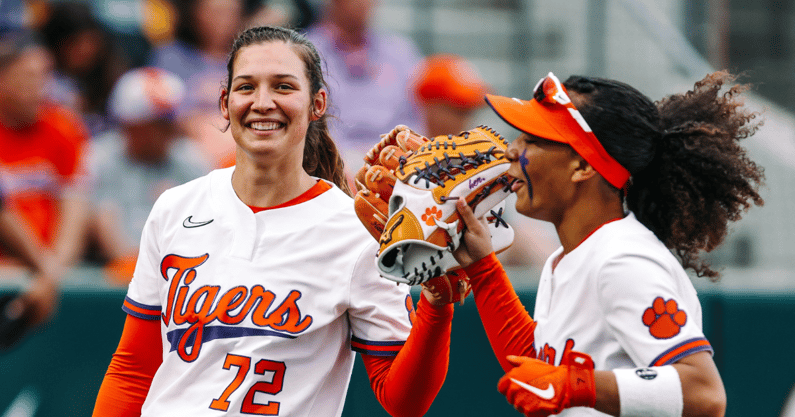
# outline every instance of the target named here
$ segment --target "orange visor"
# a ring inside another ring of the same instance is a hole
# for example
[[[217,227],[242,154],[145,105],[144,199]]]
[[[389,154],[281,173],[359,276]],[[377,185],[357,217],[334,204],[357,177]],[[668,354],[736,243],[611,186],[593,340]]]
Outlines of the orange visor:
[[[610,156],[598,140],[587,123],[571,101],[560,81],[551,72],[538,83],[534,90],[534,97],[530,101],[486,94],[486,101],[503,120],[520,131],[545,139],[568,144],[613,186],[620,189],[625,186],[630,176],[630,172]]]

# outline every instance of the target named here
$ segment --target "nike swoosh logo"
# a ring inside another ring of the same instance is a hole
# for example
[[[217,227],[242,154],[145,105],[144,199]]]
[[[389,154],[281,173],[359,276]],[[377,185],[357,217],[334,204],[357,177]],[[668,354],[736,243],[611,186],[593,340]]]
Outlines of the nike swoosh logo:
[[[192,221],[192,216],[188,216],[183,222],[183,227],[188,228],[194,228],[204,226],[213,222],[214,218],[207,221],[197,222]]]
[[[538,388],[522,382],[511,377],[511,381],[541,398],[546,400],[550,400],[555,397],[555,392],[554,388],[550,383],[546,389],[542,390]]]

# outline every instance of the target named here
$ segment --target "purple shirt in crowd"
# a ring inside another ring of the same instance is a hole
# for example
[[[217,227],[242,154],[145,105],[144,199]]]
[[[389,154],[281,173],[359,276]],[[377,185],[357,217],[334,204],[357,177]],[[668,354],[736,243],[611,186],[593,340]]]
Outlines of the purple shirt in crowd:
[[[350,171],[354,173],[362,164],[362,157],[380,138],[381,134],[387,133],[398,124],[405,124],[421,134],[425,129],[425,124],[411,89],[412,78],[421,58],[418,48],[409,40],[401,36],[370,31],[366,36],[366,47],[357,52],[347,53],[339,48],[327,27],[320,25],[310,28],[306,34],[316,47],[326,65],[326,79],[329,89],[331,107],[328,112],[335,117],[329,119],[331,132],[341,151]]]

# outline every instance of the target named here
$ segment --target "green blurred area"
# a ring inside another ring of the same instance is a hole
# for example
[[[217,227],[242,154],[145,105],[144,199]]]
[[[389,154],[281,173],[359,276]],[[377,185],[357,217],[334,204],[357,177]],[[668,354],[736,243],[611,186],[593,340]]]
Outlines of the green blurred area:
[[[65,288],[58,314],[52,322],[29,336],[15,349],[0,354],[0,416],[5,416],[15,399],[18,407],[29,408],[32,396],[36,414],[18,414],[41,416],[90,416],[95,397],[122,330],[125,314],[120,308],[126,292],[122,287],[72,285]],[[700,290],[700,296],[704,312],[704,332],[716,350],[715,359],[727,389],[729,417],[778,415],[795,380],[795,365],[788,353],[795,340],[790,324],[795,318],[795,294],[772,293],[768,294]],[[469,416],[518,415],[496,389],[497,381],[503,374],[490,348],[471,296],[464,305],[457,305],[453,325],[450,367],[445,384],[427,416]],[[357,358],[343,416],[387,416],[375,399],[361,360]],[[532,312],[534,304],[534,289],[528,287],[519,291],[525,306]]]

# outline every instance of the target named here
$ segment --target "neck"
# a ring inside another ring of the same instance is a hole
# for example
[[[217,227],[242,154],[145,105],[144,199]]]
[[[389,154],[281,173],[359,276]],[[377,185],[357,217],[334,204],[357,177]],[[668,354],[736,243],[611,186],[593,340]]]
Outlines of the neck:
[[[569,206],[569,208],[555,225],[557,232],[565,253],[569,253],[574,249],[593,232],[606,223],[617,218],[623,218],[624,214],[621,199],[611,191],[607,193],[598,193],[584,196]]]
[[[238,152],[235,170],[232,177],[232,185],[235,192],[242,202],[249,206],[262,207],[272,207],[289,201],[301,195],[315,185],[315,180],[305,172],[300,165],[291,164],[287,166],[275,165],[266,165],[257,164],[249,159],[241,158]]]

